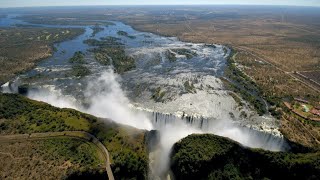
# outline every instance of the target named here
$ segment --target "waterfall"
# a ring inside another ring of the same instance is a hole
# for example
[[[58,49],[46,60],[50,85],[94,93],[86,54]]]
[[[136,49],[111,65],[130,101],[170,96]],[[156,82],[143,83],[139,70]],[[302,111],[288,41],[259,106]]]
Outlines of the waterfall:
[[[270,133],[256,130],[251,128],[241,126],[235,122],[228,120],[225,121],[221,120],[200,117],[196,117],[183,114],[181,117],[171,114],[165,114],[157,112],[148,112],[149,117],[152,122],[154,128],[160,131],[164,129],[169,125],[175,127],[180,126],[182,123],[194,130],[194,133],[210,133],[222,136],[227,137],[240,143],[245,146],[253,148],[261,148],[266,150],[277,151],[286,151],[289,147],[286,141],[283,137],[276,136]],[[171,133],[174,135],[174,132]]]
[[[209,133],[229,138],[245,146],[253,148],[260,148],[273,151],[284,151],[289,150],[289,146],[283,137],[273,135],[273,134],[244,127],[230,120],[221,120],[199,117],[190,116],[183,113],[182,117],[171,114],[167,114],[156,112],[145,111],[152,123],[154,129],[158,130],[159,134],[159,142],[156,149],[149,154],[150,162],[151,179],[168,179],[170,168],[170,156],[171,150],[174,144],[183,138],[191,134]]]

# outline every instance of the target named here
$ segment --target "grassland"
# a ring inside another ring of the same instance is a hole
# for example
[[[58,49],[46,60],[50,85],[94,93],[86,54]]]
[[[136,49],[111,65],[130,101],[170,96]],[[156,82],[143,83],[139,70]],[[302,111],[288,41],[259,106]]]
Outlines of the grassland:
[[[102,120],[92,116],[70,109],[59,109],[45,103],[30,100],[22,96],[13,94],[0,94],[0,129],[1,134],[20,134],[42,132],[80,131],[88,132],[98,138],[107,148],[110,154],[112,171],[116,179],[144,179],[147,177],[148,161],[147,149],[145,145],[145,131],[125,126],[119,125],[108,120]]]
[[[5,179],[9,178],[16,179],[40,179],[44,177],[48,179],[60,179],[71,178],[75,176],[79,176],[83,173],[92,174],[90,175],[102,178],[106,178],[105,170],[103,166],[104,162],[102,155],[95,146],[94,144],[79,140],[80,139],[64,138],[55,138],[39,140],[27,141],[1,142],[0,151],[0,156],[4,163],[1,164],[0,171],[0,178]]]
[[[5,83],[19,73],[30,69],[34,67],[35,63],[52,55],[53,51],[53,44],[62,41],[73,38],[83,33],[83,29],[65,29],[43,28],[2,28],[0,31],[0,64],[2,68],[0,70],[0,84]]]
[[[237,143],[229,139],[213,135],[206,134],[204,135],[191,135],[181,140],[174,145],[171,158],[172,160],[172,170],[176,179],[259,179],[316,179],[320,174],[320,165],[319,167],[320,156],[319,152],[312,152],[303,154],[286,152],[271,152],[258,149],[251,149],[243,147]]]

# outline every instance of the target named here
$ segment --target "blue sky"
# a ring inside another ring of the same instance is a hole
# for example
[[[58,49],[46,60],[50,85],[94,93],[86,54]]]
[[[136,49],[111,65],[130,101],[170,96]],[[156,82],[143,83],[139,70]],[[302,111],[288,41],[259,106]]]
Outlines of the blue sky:
[[[180,4],[178,5],[185,4],[245,4],[254,5],[258,4],[265,5],[284,5],[307,6],[320,6],[320,0],[148,0],[92,0],[0,0],[0,7],[16,7],[39,6],[59,6],[82,5],[146,5],[167,4],[165,5],[174,4]]]

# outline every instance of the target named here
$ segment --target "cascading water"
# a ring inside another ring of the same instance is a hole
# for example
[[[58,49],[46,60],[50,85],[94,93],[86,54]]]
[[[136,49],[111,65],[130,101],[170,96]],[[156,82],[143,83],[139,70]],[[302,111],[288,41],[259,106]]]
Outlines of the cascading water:
[[[226,120],[219,120],[203,118],[199,118],[191,116],[184,116],[180,117],[170,114],[165,114],[157,112],[149,112],[150,119],[152,119],[152,124],[155,129],[160,130],[166,128],[168,125],[173,126],[178,126],[181,122],[194,129],[203,133],[211,133],[231,138],[246,146],[254,148],[260,148],[273,151],[283,151],[289,149],[286,140],[282,137],[272,135],[272,134],[241,126],[234,122]]]
[[[179,117],[171,114],[165,114],[157,112],[147,112],[149,116],[152,121],[153,127],[160,132],[160,140],[159,147],[156,151],[151,153],[150,159],[153,159],[153,164],[150,165],[151,171],[152,169],[154,177],[159,177],[164,180],[169,171],[170,162],[169,158],[172,146],[175,145],[173,144],[186,136],[195,133],[210,133],[230,138],[240,143],[245,146],[253,148],[260,148],[273,151],[286,151],[289,147],[285,139],[281,137],[275,136],[269,133],[259,131],[245,127],[243,127],[233,122],[227,120],[221,121],[212,119],[192,117],[193,116],[183,116]]]

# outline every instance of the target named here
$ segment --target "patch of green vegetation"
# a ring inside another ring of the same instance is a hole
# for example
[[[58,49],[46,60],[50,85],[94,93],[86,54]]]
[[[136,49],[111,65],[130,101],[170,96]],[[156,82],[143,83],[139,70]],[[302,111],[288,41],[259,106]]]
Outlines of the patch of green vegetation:
[[[94,51],[93,49],[95,59],[101,64],[107,66],[111,65],[111,60],[108,56],[107,54],[101,52],[97,49],[95,49]]]
[[[97,23],[96,25],[92,27],[93,32],[91,36],[92,37],[93,37],[98,33],[104,30],[104,28],[100,27]]]
[[[2,155],[2,162],[0,170],[0,179],[40,179],[44,177],[51,179],[61,179],[70,178],[75,176],[82,177],[84,173],[93,176],[100,175],[101,179],[107,177],[104,165],[106,162],[101,150],[92,142],[81,139],[65,136],[67,137],[48,137],[29,140],[20,140],[8,142],[1,142],[0,151],[5,152],[13,156]]]
[[[177,58],[174,53],[173,53],[169,50],[168,49],[165,53],[166,58],[170,61],[168,62],[174,62],[178,59]]]
[[[103,47],[107,47],[109,48],[113,47],[115,48],[122,49],[124,45],[118,41],[122,40],[119,38],[114,37],[110,36],[106,36],[108,37],[102,37],[100,41],[95,39],[88,39],[83,42],[91,46],[97,46],[100,48],[95,48],[91,50],[90,51],[94,53],[95,57],[96,60],[103,65],[111,65],[111,60],[104,50]]]
[[[104,65],[113,65],[115,69],[116,72],[120,74],[133,69],[136,67],[134,58],[131,57],[126,55],[124,47],[122,43],[118,42],[119,40],[118,38],[110,37],[104,37],[106,38],[101,38],[101,41],[93,39],[84,42],[92,46],[99,46],[99,48],[94,48],[89,51],[93,52],[95,55],[95,59],[100,63]]]
[[[90,170],[85,171],[81,169],[82,170],[74,171],[68,175],[67,180],[71,180],[88,179],[94,179],[99,180],[106,179],[108,176],[106,171],[100,171],[102,170],[98,171]]]
[[[256,149],[251,149],[243,147],[237,143],[229,139],[209,134],[203,135],[191,135],[183,139],[174,145],[172,154],[171,156],[172,164],[171,168],[176,178],[178,179],[317,179],[320,174],[320,153],[316,152],[303,154],[296,154],[288,152],[273,152]]]
[[[205,44],[206,47],[215,48],[216,48],[216,45],[212,44]]]
[[[102,124],[98,124],[91,130],[95,135],[107,148],[110,153],[111,157],[111,165],[114,175],[116,179],[123,179],[124,176],[126,180],[127,179],[144,179],[147,177],[148,165],[148,156],[147,151],[145,145],[145,131],[141,130],[137,130],[133,128],[126,126],[121,126],[120,128],[118,124],[112,123],[108,123],[107,126]]]
[[[188,81],[185,81],[184,86],[185,90],[189,93],[196,93],[196,91],[195,87],[193,83]]]
[[[118,31],[117,34],[121,36],[128,36],[128,33],[124,31]]]
[[[234,50],[231,50],[230,56],[228,57],[227,62],[227,67],[225,71],[226,78],[227,76],[231,82],[230,84],[229,82],[229,88],[233,91],[240,94],[243,99],[251,104],[255,109],[258,113],[260,115],[262,115],[266,113],[266,108],[264,102],[260,99],[256,97],[262,97],[262,93],[261,89],[257,86],[255,82],[253,81],[236,66],[235,60],[234,60],[237,54]]]
[[[186,56],[187,59],[191,59],[196,56],[197,56],[197,53],[189,49],[181,48],[177,49],[171,49],[172,51],[180,55],[182,55]]]
[[[58,131],[75,130],[79,130],[88,131],[90,128],[88,124],[90,123],[94,123],[97,119],[85,114],[82,114],[74,110],[68,109],[63,109],[55,108],[47,104],[30,100],[22,96],[13,94],[0,94],[0,119],[7,119],[1,123],[1,133],[28,133],[39,132]],[[77,121],[80,123],[77,124],[73,121]]]
[[[88,39],[83,42],[91,46],[123,46],[123,44],[117,41],[119,40],[116,39],[111,37],[107,37],[105,38],[101,38],[101,40],[93,39]]]
[[[123,31],[119,31],[117,33],[119,36],[123,36],[127,37],[131,39],[135,39],[137,37],[133,36],[130,36],[127,32]]]
[[[83,77],[87,76],[91,74],[91,72],[86,66],[77,64],[78,65],[73,65],[72,68],[72,75],[78,77],[82,78]]]
[[[59,51],[58,50],[56,46],[53,46],[53,51],[55,52]]]
[[[44,141],[39,143],[43,156],[45,156],[44,159],[49,159],[56,158],[51,156],[57,156],[63,158],[62,161],[69,161],[73,164],[80,164],[85,167],[89,169],[93,167],[100,167],[98,166],[104,162],[100,160],[98,153],[97,147],[96,147],[92,144],[86,143],[82,141],[65,137],[66,138],[56,138],[48,139]]]
[[[122,38],[119,38],[111,36],[108,36],[100,38],[102,41],[107,41],[113,43],[113,44],[118,42],[118,44],[121,39]]]
[[[163,97],[165,96],[166,92],[164,91],[162,91],[161,87],[156,88],[154,91],[153,89],[153,93],[151,97],[155,102],[164,102]]]
[[[230,94],[229,92],[230,96],[234,97],[233,98],[239,106],[243,106],[243,102],[242,101],[235,93],[231,92]]]
[[[82,64],[84,64],[86,63],[84,57],[85,59],[85,54],[83,52],[79,51],[78,51],[74,53],[73,57],[69,59],[69,62],[73,64],[72,66],[71,75],[81,78],[91,74],[91,72],[87,67]]]
[[[134,58],[131,57],[126,55],[124,48],[119,46],[120,47],[105,47],[99,50],[99,51],[104,53],[109,56],[112,60],[112,64],[114,67],[116,72],[120,74],[133,69],[136,67]]]
[[[228,50],[226,47],[223,47],[224,54],[227,54]]]
[[[70,58],[69,61],[71,63],[84,64],[85,62],[85,58],[84,60],[85,54],[83,52],[79,51],[78,51],[74,53],[73,57]]]
[[[144,138],[146,131],[133,128],[121,125],[105,120],[101,120],[93,116],[70,109],[63,109],[57,108],[42,102],[38,102],[16,94],[0,94],[0,134],[28,134],[38,132],[50,132],[73,131],[85,131],[97,137],[107,148],[110,153],[112,164],[112,168],[116,179],[147,179],[148,163],[148,156]]]

